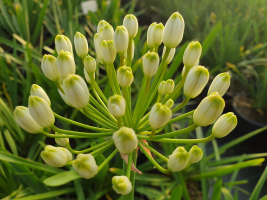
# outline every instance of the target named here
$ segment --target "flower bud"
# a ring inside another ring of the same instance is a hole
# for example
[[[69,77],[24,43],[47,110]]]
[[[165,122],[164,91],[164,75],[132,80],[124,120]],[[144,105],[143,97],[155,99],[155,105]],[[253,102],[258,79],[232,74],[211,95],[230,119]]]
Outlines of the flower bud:
[[[67,157],[66,153],[63,150],[53,146],[49,145],[47,145],[44,150],[44,151],[41,152],[41,156],[45,163],[48,165],[55,167],[61,167],[65,166],[68,160]]]
[[[158,23],[160,24],[155,25],[152,31],[153,42],[155,46],[159,46],[162,42],[163,36],[164,25],[162,23]]]
[[[58,91],[61,97],[66,104],[72,107],[73,107],[67,98],[65,94],[63,94],[58,88]]]
[[[109,23],[104,20],[102,20],[98,23],[97,28],[97,34],[101,33],[100,32],[101,27],[102,28],[107,24]]]
[[[87,72],[90,73],[94,73],[96,70],[96,62],[94,58],[89,55],[85,57],[84,60],[84,66]]]
[[[73,59],[73,58],[69,52],[61,50],[57,58],[56,63],[58,71],[59,71],[60,77],[59,81],[62,83],[65,78],[70,74],[75,74],[76,69],[74,60]]]
[[[132,188],[132,185],[130,181],[127,177],[128,176],[115,176],[112,178],[113,190],[118,194],[125,195],[131,192]]]
[[[200,148],[196,145],[195,145],[190,149],[189,153],[190,157],[189,160],[191,163],[195,163],[199,162],[202,158],[203,156],[203,152],[201,148]]]
[[[107,24],[104,25],[100,30],[98,34],[99,38],[100,45],[101,45],[102,41],[107,40],[113,40],[114,30],[112,26],[111,25],[107,23]]]
[[[79,57],[84,58],[88,53],[88,43],[84,35],[79,32],[76,32],[76,33],[74,37],[74,43],[76,52]]]
[[[111,64],[115,61],[116,55],[116,51],[112,40],[107,40],[109,41],[104,40],[101,44],[101,47],[103,59],[107,64]]]
[[[123,26],[128,30],[129,38],[133,39],[136,35],[138,31],[138,23],[137,19],[134,15],[130,14],[129,14],[125,16],[123,20]]]
[[[195,43],[194,41],[190,43],[185,50],[183,57],[183,61],[184,65],[185,66],[190,68],[195,66],[195,64],[199,61],[200,55],[201,57],[202,48],[201,44],[197,41]]]
[[[149,124],[151,125],[152,129],[157,129],[162,127],[170,120],[172,116],[172,112],[171,111],[166,105],[162,105],[161,103],[157,103],[155,104],[154,104],[149,115]]]
[[[59,52],[63,50],[64,51],[68,51],[72,57],[73,55],[73,53],[71,41],[70,42],[69,38],[63,35],[58,34],[55,39],[55,45],[57,53],[59,54]]]
[[[195,66],[197,67],[193,67],[189,72],[186,78],[186,80],[184,86],[184,93],[187,97],[192,98],[194,98],[200,94],[206,85],[209,79],[209,71],[203,66]]]
[[[101,47],[98,34],[95,34],[94,37],[94,44],[97,57],[98,60],[103,63],[105,61],[103,59]]]
[[[128,154],[132,152],[136,149],[138,144],[138,140],[136,135],[133,129],[126,127],[121,127],[118,131],[114,132],[113,137],[114,142],[116,147],[119,151],[119,152],[124,154]]]
[[[72,161],[73,157],[71,153],[68,149],[61,147],[57,147],[57,148],[62,150],[63,152],[64,150],[64,154],[65,153],[67,157],[67,161]]]
[[[172,48],[170,51],[170,52],[166,60],[166,64],[169,64],[172,60],[174,56],[175,52],[175,48]],[[164,46],[162,55],[162,59],[164,56],[166,51],[166,47]]]
[[[165,105],[170,109],[173,107],[174,103],[175,102],[171,99],[169,99],[166,103]]]
[[[134,79],[134,77],[132,71],[130,67],[122,66],[117,70],[117,76],[118,82],[121,87],[127,87],[131,85]]]
[[[209,88],[208,95],[209,95],[214,92],[217,92],[221,95],[219,96],[223,96],[226,92],[228,89],[230,85],[230,76],[228,72],[226,73],[222,73],[216,76],[212,82]]]
[[[193,120],[196,125],[201,126],[207,126],[213,123],[222,113],[225,106],[225,102],[217,92],[215,92],[208,96],[203,99],[198,106],[193,115]]]
[[[123,26],[117,26],[117,27],[113,36],[114,48],[115,46],[116,51],[120,54],[124,54],[127,50],[129,41],[129,37],[127,29]]]
[[[165,93],[165,86],[166,82],[164,81],[162,81],[159,85],[158,89],[158,93],[161,95],[164,95]]]
[[[32,117],[29,112],[28,108],[23,106],[17,106],[14,111],[14,117],[15,121],[21,128],[30,133],[35,134],[41,132],[42,132],[43,128],[38,124],[36,122]]]
[[[55,81],[59,79],[60,77],[60,75],[56,65],[56,58],[54,56],[45,54],[43,57],[43,59],[41,64],[41,68],[46,77],[52,81]]]
[[[151,78],[152,77],[155,75],[158,69],[159,63],[159,57],[157,53],[153,52],[150,52],[146,53],[143,59],[143,69],[144,73],[146,76]]]
[[[63,84],[63,88],[66,96],[71,105],[77,109],[81,109],[86,107],[89,102],[89,96],[90,96],[88,88],[83,78],[78,75],[72,74],[71,74],[64,80]]]
[[[221,138],[226,136],[236,127],[237,123],[237,117],[233,114],[235,113],[230,112],[226,114],[225,114],[220,117],[219,118],[215,123],[212,130],[213,135],[218,138]]]
[[[169,158],[168,163],[168,169],[169,169],[173,172],[177,172],[183,170],[187,165],[189,161],[190,156],[188,152],[183,148],[185,147],[177,147]]]
[[[134,40],[132,38],[131,51],[131,60],[133,60],[134,56],[134,52],[135,48],[134,44]],[[124,57],[127,58],[127,50],[124,54]]]
[[[34,120],[41,126],[44,127],[48,128],[52,126],[55,122],[55,118],[53,114],[53,112],[51,108],[47,102],[44,99],[37,96],[31,96],[33,95],[29,96],[28,105],[29,112]]]
[[[37,96],[44,99],[49,105],[50,107],[51,105],[51,103],[49,98],[45,91],[38,85],[36,84],[34,84],[31,86],[30,95],[35,96]]]
[[[88,73],[84,67],[84,73],[86,81],[90,84],[92,83],[92,81]],[[95,77],[95,73],[93,73],[94,79]]]
[[[68,144],[69,144],[69,138],[55,138],[55,142],[59,145],[64,147],[65,146]],[[57,132],[54,134],[59,135],[64,135],[66,134],[57,133]]]
[[[110,97],[109,96],[108,103],[108,108],[111,114],[116,117],[121,117],[123,116],[125,112],[126,104],[125,99],[121,96],[116,94],[114,95]]]
[[[197,66],[199,66],[199,60],[198,60],[194,67],[190,68],[189,67],[189,71],[193,68]],[[183,65],[182,76],[183,77],[186,69],[185,65],[184,67]]]
[[[78,154],[78,155],[74,161],[73,160],[72,166],[78,174],[84,178],[89,179],[94,177],[98,172],[98,167],[96,163],[95,158],[90,154]]]
[[[184,20],[182,16],[177,12],[176,12],[172,14],[166,23],[163,32],[163,42],[166,47],[172,48],[176,48],[181,41],[183,37],[185,24],[184,25]]]
[[[172,79],[168,79],[165,84],[165,91],[167,94],[171,93],[174,89],[175,85],[174,81]]]
[[[152,35],[154,27],[155,27],[157,23],[155,22],[153,23],[149,26],[149,27],[147,31],[147,44],[149,48],[149,49],[153,49],[155,46],[153,40],[153,35]]]

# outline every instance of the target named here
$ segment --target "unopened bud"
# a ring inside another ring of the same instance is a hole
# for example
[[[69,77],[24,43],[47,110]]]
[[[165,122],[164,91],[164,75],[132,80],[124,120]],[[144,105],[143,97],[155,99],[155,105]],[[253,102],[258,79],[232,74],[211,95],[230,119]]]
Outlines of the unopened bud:
[[[164,95],[165,93],[165,86],[166,82],[164,81],[162,81],[159,85],[158,89],[158,93],[161,95]]]
[[[101,47],[103,59],[107,64],[111,64],[115,61],[116,55],[116,51],[112,40],[107,40],[109,41],[104,40],[101,45]]]
[[[190,156],[188,152],[183,148],[185,147],[177,147],[169,158],[168,163],[168,169],[169,169],[173,172],[177,172],[183,170],[187,165],[189,161]]]
[[[138,143],[138,139],[133,129],[126,127],[121,127],[118,131],[114,132],[113,137],[114,142],[116,147],[119,151],[120,153],[124,154],[128,154],[134,151],[137,147]]]
[[[215,92],[208,96],[203,99],[198,106],[194,113],[193,118],[194,123],[199,126],[207,126],[213,123],[222,113],[225,106],[225,102],[217,92]]]
[[[51,105],[51,103],[49,98],[45,91],[38,85],[36,84],[34,84],[31,86],[30,95],[35,96],[37,96],[44,99],[49,105],[50,107]]]
[[[104,25],[100,30],[98,34],[99,38],[100,45],[101,45],[103,40],[113,40],[114,30],[112,26],[111,25],[107,23],[107,24]]]
[[[213,135],[218,138],[221,138],[226,136],[236,127],[237,123],[237,117],[233,114],[235,113],[230,112],[226,114],[225,114],[220,117],[219,118],[215,123],[212,130]]]
[[[169,64],[172,60],[174,56],[175,52],[175,48],[172,48],[170,51],[170,52],[166,60],[166,64]],[[162,55],[162,59],[164,56],[166,51],[166,47],[164,46]]]
[[[202,49],[202,48],[201,44],[197,41],[195,43],[194,41],[190,43],[185,50],[183,57],[183,61],[184,65],[185,66],[189,68],[194,67],[197,62],[198,62],[201,55]]]
[[[222,73],[216,76],[212,82],[209,88],[208,95],[209,95],[214,92],[217,92],[221,95],[219,96],[223,96],[226,92],[228,89],[230,85],[230,76],[228,72],[226,73]]]
[[[87,72],[90,73],[94,73],[96,70],[96,62],[94,58],[89,55],[85,57],[84,60],[84,66]]]
[[[73,157],[71,153],[68,149],[61,147],[57,147],[57,148],[62,150],[63,152],[64,150],[64,154],[65,153],[67,157],[67,161],[72,161]]]
[[[67,157],[66,153],[61,149],[50,145],[47,145],[44,150],[44,151],[41,152],[41,156],[45,163],[48,165],[55,167],[61,167],[65,166],[68,160]]]
[[[67,37],[63,35],[58,34],[55,39],[55,45],[57,53],[59,54],[59,52],[63,50],[64,51],[66,51],[70,53],[72,57],[73,55],[73,51],[71,42],[68,37]]]
[[[173,107],[174,103],[175,102],[171,99],[169,99],[166,103],[165,105],[170,109]]]
[[[190,157],[189,160],[191,163],[195,163],[199,162],[202,158],[203,156],[203,152],[201,148],[200,148],[196,145],[195,145],[190,149],[189,153]]]
[[[33,118],[40,126],[48,128],[52,126],[54,124],[55,120],[55,118],[52,110],[48,103],[42,98],[41,98],[37,96],[30,96],[28,102],[28,108],[30,113]]]
[[[114,34],[113,37],[114,46],[116,50],[119,54],[124,54],[127,50],[129,41],[129,37],[127,29],[123,26],[118,26],[116,29]]]
[[[152,77],[155,75],[158,69],[159,63],[159,57],[157,53],[153,52],[150,52],[146,53],[143,59],[143,69],[144,73],[146,76],[151,78]]]
[[[125,195],[131,192],[132,188],[132,184],[128,178],[126,177],[128,176],[115,176],[112,178],[113,190],[118,194]]]
[[[135,37],[138,31],[138,23],[137,19],[134,15],[130,14],[129,14],[125,16],[123,20],[123,25],[128,31],[129,36],[131,39]]]
[[[153,23],[149,26],[149,27],[147,31],[147,44],[150,49],[153,49],[155,46],[153,40],[153,33],[152,35],[153,31],[153,30],[157,23],[155,22]]]
[[[38,124],[36,122],[32,117],[29,112],[28,108],[23,106],[17,106],[14,111],[14,117],[15,121],[21,128],[30,133],[35,134],[41,132],[42,132],[43,128]]]
[[[117,76],[118,82],[121,87],[127,87],[131,85],[134,79],[134,77],[132,71],[130,67],[122,66],[117,70]]]
[[[76,32],[76,33],[74,37],[74,43],[76,52],[79,57],[84,58],[88,53],[88,43],[84,35],[79,32]]]
[[[85,108],[89,102],[89,96],[90,96],[88,88],[83,78],[78,75],[72,74],[71,74],[64,80],[63,84],[63,88],[66,96],[71,105],[76,108],[79,109]]]
[[[59,79],[60,77],[60,75],[56,65],[56,58],[54,56],[45,54],[43,57],[43,59],[41,64],[41,68],[46,77],[52,81],[55,81]]]
[[[168,79],[165,84],[165,91],[167,94],[171,93],[174,89],[175,85],[174,81],[172,79]]]
[[[73,107],[67,98],[66,95],[61,92],[59,88],[58,91],[61,97],[66,104],[72,107]]]
[[[98,23],[97,28],[97,34],[99,34],[101,28],[102,28],[107,24],[109,23],[104,20],[102,20]]]
[[[171,111],[166,105],[162,105],[161,103],[157,103],[155,104],[154,104],[149,115],[149,124],[151,125],[152,129],[157,129],[162,127],[170,120],[172,116],[172,112]]]
[[[69,144],[69,138],[55,138],[55,142],[59,145],[64,147],[65,146]],[[66,134],[57,133],[57,132],[54,134],[59,135],[64,135]]]
[[[134,52],[135,48],[134,44],[135,46],[134,41],[132,38],[131,43],[132,41],[131,48],[131,53],[130,57],[131,55],[131,60],[133,60],[134,56]],[[124,54],[124,57],[127,58],[127,50]]]
[[[101,47],[98,34],[95,34],[94,37],[94,44],[97,57],[98,60],[103,63],[105,61],[103,59]]]
[[[195,66],[197,67],[193,67],[189,72],[186,78],[186,80],[184,86],[184,95],[190,98],[194,98],[200,94],[206,85],[209,79],[209,71],[203,66]]]
[[[114,95],[110,97],[109,96],[108,103],[108,108],[111,114],[116,117],[122,117],[124,115],[126,107],[126,103],[124,98],[121,96],[116,94]]]
[[[164,26],[162,23],[158,23],[160,24],[155,25],[152,32],[153,42],[155,46],[159,46],[162,42],[163,38],[163,34]]]
[[[176,48],[181,41],[183,37],[185,24],[184,25],[184,20],[182,16],[177,12],[176,12],[172,14],[166,23],[165,26],[163,33],[163,42],[166,47],[172,48]]]
[[[95,158],[90,154],[78,154],[78,155],[74,161],[73,160],[72,166],[78,174],[84,178],[89,179],[94,177],[98,172],[98,167],[96,163]]]
[[[92,81],[88,73],[84,67],[84,73],[86,81],[90,84],[92,83]],[[95,78],[95,73],[93,73],[93,77]]]

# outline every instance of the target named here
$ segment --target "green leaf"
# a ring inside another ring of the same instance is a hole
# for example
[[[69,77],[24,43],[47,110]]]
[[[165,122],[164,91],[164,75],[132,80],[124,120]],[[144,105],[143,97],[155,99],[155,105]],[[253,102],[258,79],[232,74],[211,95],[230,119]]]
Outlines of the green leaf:
[[[17,150],[16,145],[9,131],[6,129],[5,131],[4,129],[4,134],[6,139],[13,154],[17,156],[18,154]]]
[[[79,200],[85,200],[85,198],[83,190],[83,185],[81,184],[81,180],[80,179],[76,179],[75,181],[74,179],[74,184],[76,192],[78,199]]]
[[[221,190],[222,194],[224,195],[224,199],[227,200],[234,200],[234,198],[230,192],[227,188],[222,187]]]
[[[220,200],[221,198],[221,192],[222,184],[222,180],[220,177],[215,183],[213,188],[212,199],[213,200]]]
[[[266,195],[259,200],[267,200],[267,195]]]
[[[76,171],[72,170],[64,172],[63,172],[48,178],[43,181],[46,185],[55,187],[56,186],[64,185],[65,184],[69,182],[77,179],[82,178]]]
[[[251,200],[258,199],[260,192],[267,178],[267,165],[266,167],[260,178],[253,191],[251,195],[249,200]]]
[[[172,191],[170,200],[181,200],[183,191],[183,187],[181,185],[177,185]]]

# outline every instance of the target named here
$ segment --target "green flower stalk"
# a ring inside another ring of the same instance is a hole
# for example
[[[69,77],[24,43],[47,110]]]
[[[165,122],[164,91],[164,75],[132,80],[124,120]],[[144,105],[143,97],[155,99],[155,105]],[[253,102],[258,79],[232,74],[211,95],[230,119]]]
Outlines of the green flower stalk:
[[[208,82],[209,74],[206,68],[198,65],[201,53],[201,46],[199,42],[191,42],[183,55],[184,68],[181,81],[175,85],[172,79],[164,79],[169,64],[173,59],[177,45],[182,41],[184,30],[184,18],[176,11],[170,17],[165,25],[153,23],[149,26],[147,34],[147,44],[150,50],[138,60],[143,63],[144,76],[141,83],[136,78],[139,74],[133,74],[137,70],[132,68],[132,62],[134,55],[135,43],[134,39],[138,31],[138,21],[134,15],[126,15],[123,21],[123,26],[119,26],[115,29],[103,19],[97,26],[97,32],[94,36],[95,53],[96,57],[88,55],[88,43],[85,36],[77,32],[74,38],[75,51],[82,60],[85,80],[80,76],[75,74],[76,68],[70,39],[63,35],[58,35],[55,39],[55,47],[58,54],[57,58],[51,55],[44,55],[41,66],[43,72],[48,79],[54,82],[60,95],[66,104],[80,111],[84,116],[93,121],[96,126],[85,124],[63,117],[52,111],[51,105],[52,101],[41,87],[35,84],[31,88],[28,107],[18,106],[14,111],[14,117],[17,124],[26,131],[33,134],[39,133],[47,137],[54,138],[53,142],[62,147],[55,147],[48,144],[40,154],[46,164],[55,167],[63,167],[67,165],[67,169],[74,170],[82,177],[86,179],[94,178],[111,160],[119,151],[125,174],[118,176],[114,176],[112,180],[113,188],[117,194],[123,195],[122,200],[134,200],[135,173],[143,174],[138,169],[138,161],[139,149],[160,172],[167,174],[187,169],[191,165],[201,160],[203,153],[201,149],[195,145],[187,152],[183,146],[179,146],[168,158],[161,154],[155,149],[150,146],[152,142],[185,144],[206,143],[217,137],[224,137],[232,131],[237,123],[236,117],[231,112],[221,116],[225,104],[222,97],[229,87],[230,79],[228,72],[218,75],[211,84],[207,97],[202,100],[195,111],[188,112],[172,119],[173,114],[182,109],[190,99],[198,96]],[[179,139],[175,137],[194,131],[199,126],[207,126],[211,124],[215,122],[210,136],[198,139]],[[101,143],[81,150],[73,150],[70,144],[73,139],[92,139],[100,138]],[[193,124],[183,129],[166,132],[165,126],[193,115]],[[88,130],[84,132],[61,129],[54,125],[56,119]],[[101,67],[108,78],[103,88],[95,78],[97,66]],[[96,158],[107,151],[111,152],[101,164],[96,165]],[[182,92],[186,97],[184,101],[176,106],[176,97]],[[164,161],[168,168],[164,168],[154,159],[153,154]],[[110,85],[109,97],[105,97],[106,84]],[[132,94],[134,86],[141,89],[137,94]],[[114,63],[118,52],[120,64]],[[163,52],[158,52],[159,46],[163,44]],[[136,95],[136,101],[131,100]],[[161,53],[163,58],[158,58]]]

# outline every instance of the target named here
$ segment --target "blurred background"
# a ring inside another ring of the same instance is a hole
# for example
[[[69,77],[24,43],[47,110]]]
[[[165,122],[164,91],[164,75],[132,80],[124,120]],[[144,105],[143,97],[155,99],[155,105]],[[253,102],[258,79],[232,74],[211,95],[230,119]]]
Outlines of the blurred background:
[[[53,82],[49,81],[43,74],[40,68],[43,54],[51,54],[57,56],[54,46],[54,39],[57,34],[64,34],[72,41],[77,30],[85,35],[89,44],[89,55],[95,56],[93,40],[98,22],[103,19],[115,27],[122,24],[123,17],[129,13],[135,14],[139,22],[139,30],[135,42],[135,55],[132,66],[135,73],[132,101],[136,101],[143,74],[141,66],[141,58],[148,50],[146,43],[146,32],[149,25],[154,22],[160,22],[164,24],[172,13],[178,11],[183,17],[185,21],[185,33],[182,41],[176,49],[176,54],[166,73],[165,79],[174,79],[176,85],[181,78],[183,52],[190,41],[197,40],[201,43],[203,48],[200,64],[208,68],[210,73],[210,82],[201,95],[190,102],[183,112],[192,110],[206,96],[209,84],[217,74],[228,71],[231,75],[231,87],[224,97],[226,104],[225,112],[233,112],[237,115],[239,123],[236,129],[227,137],[213,141],[203,146],[205,150],[205,159],[197,166],[189,169],[185,172],[169,176],[159,174],[142,154],[140,157],[140,163],[138,169],[144,172],[144,177],[137,176],[136,199],[179,199],[175,191],[183,190],[182,199],[241,199],[249,199],[266,166],[266,161],[260,166],[252,167],[255,163],[245,163],[249,159],[255,159],[267,156],[267,51],[267,0],[261,0],[156,0],[148,0],[144,1],[132,0],[93,0],[87,1],[73,0],[0,0],[0,154],[0,198],[7,199],[118,199],[112,190],[110,179],[114,173],[120,174],[121,160],[118,156],[111,165],[102,171],[95,180],[76,180],[65,185],[57,187],[47,187],[42,181],[46,178],[61,171],[44,165],[39,155],[46,144],[56,145],[53,139],[47,139],[41,135],[32,135],[19,128],[13,120],[13,110],[18,105],[27,105],[30,88],[33,83],[40,85],[46,91],[52,102],[52,108],[56,113],[83,123],[92,124],[74,109],[64,104]],[[107,83],[105,71],[99,66],[97,73],[97,80],[107,97],[110,96],[110,88]],[[206,176],[200,175],[206,172],[219,169],[222,164],[229,165],[235,165],[234,171]],[[207,127],[185,136],[194,138],[210,134],[211,128]],[[82,141],[78,140],[71,141],[77,150],[93,144],[91,140]],[[190,118],[166,128],[170,130],[182,128],[193,122]],[[163,154],[169,155],[176,146],[171,145],[167,146],[157,146]],[[75,53],[77,73],[83,76],[83,67],[82,62]],[[68,129],[81,130],[68,124],[57,122],[59,126]],[[257,200],[267,194],[267,185],[265,184],[257,198]],[[184,98],[182,93],[175,103],[181,102]],[[101,163],[106,155],[102,155],[97,161]],[[42,196],[36,198],[37,193]],[[160,55],[163,48],[161,44]]]

